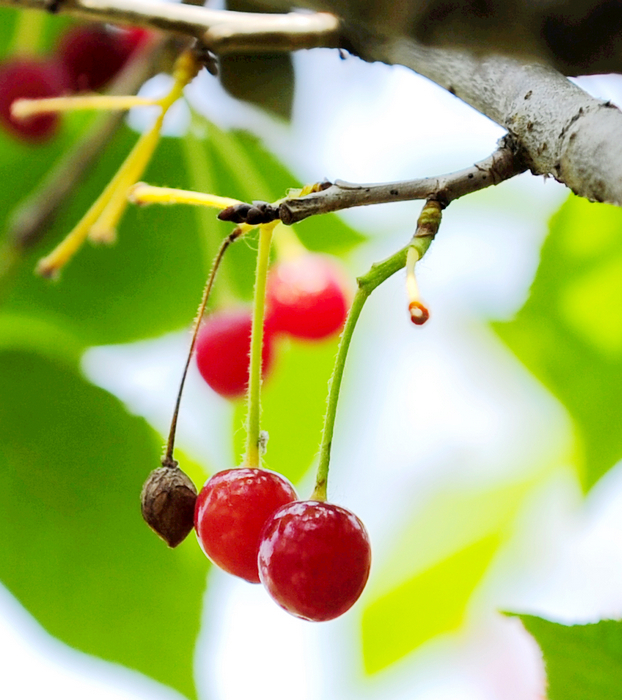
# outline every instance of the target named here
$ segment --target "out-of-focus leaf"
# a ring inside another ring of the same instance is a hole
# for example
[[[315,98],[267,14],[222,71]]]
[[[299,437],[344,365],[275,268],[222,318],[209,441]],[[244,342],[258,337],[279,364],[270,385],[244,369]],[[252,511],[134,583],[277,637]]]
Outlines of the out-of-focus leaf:
[[[362,638],[364,663],[368,673],[375,673],[396,662],[436,635],[458,628],[462,623],[470,598],[499,548],[507,537],[513,522],[526,496],[549,472],[544,470],[529,480],[484,490],[444,490],[435,498],[408,524],[401,528],[401,534],[382,568],[374,574],[375,586],[368,595],[371,599],[363,614]]]
[[[0,494],[0,531],[2,538],[0,580],[52,635],[80,650],[138,670],[192,698],[196,697],[192,667],[193,649],[198,634],[207,563],[193,538],[171,551],[141,521],[139,498],[141,487],[151,469],[159,466],[160,446],[156,436],[143,420],[128,414],[114,397],[84,381],[70,359],[60,360],[58,348],[47,356],[20,349],[0,348],[0,470],[3,484]]]
[[[285,119],[290,120],[293,101],[295,77],[291,55],[282,53],[259,53],[257,54],[232,54],[221,56],[219,60],[219,76],[222,84],[229,93],[239,99],[248,101]],[[263,12],[270,11],[266,6],[244,0],[228,0],[226,4],[228,10],[239,12]]]
[[[593,204],[573,195],[552,219],[549,236],[543,247],[541,262],[529,299],[513,321],[495,324],[495,330],[530,371],[564,404],[574,421],[579,449],[577,459],[582,467],[584,486],[588,489],[622,457],[622,432],[611,428],[622,422],[622,238],[622,212],[619,208],[603,204]]]
[[[103,189],[135,142],[137,136],[124,127],[101,156],[97,165],[59,215],[50,232],[22,264],[16,281],[7,298],[6,308],[12,311],[55,320],[63,324],[86,345],[120,343],[155,336],[186,326],[193,318],[207,270],[207,262],[197,251],[202,251],[194,213],[190,207],[129,207],[120,226],[118,243],[110,248],[86,245],[67,266],[58,282],[49,282],[32,274],[36,260],[48,252],[76,223]],[[177,139],[163,139],[145,178],[150,183],[188,187],[187,174],[181,145]],[[0,148],[0,173],[21,172],[20,165],[25,160],[21,149],[14,147],[9,154]],[[5,213],[20,195],[29,176],[25,173],[0,194],[0,205]],[[33,155],[35,172],[50,164],[38,152]]]
[[[250,102],[286,120],[291,118],[294,93],[294,72],[291,55],[282,54],[234,54],[222,56],[219,61],[219,74],[222,85],[233,97]]]
[[[332,373],[338,342],[337,337],[323,342],[305,342],[281,339],[274,372],[264,383],[262,389],[262,428],[268,432],[269,440],[265,457],[265,466],[284,475],[295,483],[306,473],[318,453],[328,390],[328,382]],[[244,453],[246,402],[239,402],[234,414],[234,449],[237,457]]]
[[[43,57],[51,54],[56,46],[59,35],[74,21],[67,15],[54,15],[50,13],[43,13],[38,10],[18,10],[2,6],[0,10],[0,61],[4,59],[14,47],[13,40],[18,24],[18,17],[22,16],[27,23],[36,22],[37,27],[34,31],[34,35],[37,40],[35,45],[29,43],[28,47],[32,52],[32,56]]]
[[[380,671],[399,660],[416,648],[436,635],[454,630],[460,627],[463,621],[468,600],[486,571],[501,543],[499,536],[491,535],[471,545],[411,579],[375,601],[365,609],[363,616],[363,656],[367,673],[372,674]]]
[[[547,678],[547,699],[552,700],[593,700],[620,698],[622,690],[622,621],[604,620],[594,624],[567,626],[530,615],[518,615],[527,630],[534,636],[540,647],[544,656]]]

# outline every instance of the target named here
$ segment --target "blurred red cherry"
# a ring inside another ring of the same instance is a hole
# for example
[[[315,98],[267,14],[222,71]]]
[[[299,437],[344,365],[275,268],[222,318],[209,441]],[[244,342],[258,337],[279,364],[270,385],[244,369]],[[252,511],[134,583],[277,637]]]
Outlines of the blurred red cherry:
[[[12,116],[11,107],[14,101],[21,98],[45,98],[56,97],[66,92],[67,86],[66,77],[62,69],[56,62],[22,58],[13,58],[0,64],[0,121],[5,129],[17,138],[34,143],[46,141],[56,133],[60,117],[56,114],[43,114],[21,119]]]
[[[348,297],[343,273],[336,263],[329,257],[315,254],[308,254],[278,263],[270,271],[267,284],[266,298],[269,327],[276,332],[284,333],[302,339],[321,339],[336,333],[343,327],[348,309]]]
[[[123,29],[109,28],[103,25],[84,25],[73,27],[62,37],[57,51],[59,59],[67,73],[72,89],[77,92],[94,91],[106,85],[118,73],[135,50],[143,44],[149,35],[149,31],[139,28]]]
[[[214,313],[205,321],[198,334],[196,346],[196,360],[199,371],[203,378],[214,391],[227,398],[241,397],[246,391],[249,375],[249,357],[252,323],[252,316],[249,309],[235,309]],[[273,342],[271,333],[265,331],[262,354],[262,370],[264,375],[270,371],[273,357]]]

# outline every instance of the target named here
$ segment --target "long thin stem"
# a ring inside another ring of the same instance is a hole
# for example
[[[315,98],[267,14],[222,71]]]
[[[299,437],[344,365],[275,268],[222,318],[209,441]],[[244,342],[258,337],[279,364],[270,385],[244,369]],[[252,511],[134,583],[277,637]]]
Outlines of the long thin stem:
[[[260,463],[260,403],[263,339],[264,313],[267,272],[273,231],[278,221],[260,227],[259,241],[254,294],[253,320],[251,338],[248,396],[247,431],[246,451],[243,464],[248,467],[258,467]]]
[[[405,266],[409,249],[414,248],[418,251],[419,260],[427,252],[434,235],[417,236],[417,232],[409,244],[387,259],[372,266],[368,273],[358,278],[358,289],[354,297],[341,337],[332,377],[330,381],[329,393],[320,449],[320,454],[315,487],[311,497],[314,500],[325,501],[327,497],[327,487],[330,458],[338,400],[348,351],[355,327],[367,298],[379,285]]]
[[[237,227],[222,243],[213,263],[201,300],[193,326],[190,346],[181,379],[170,427],[165,456],[162,460],[163,466],[176,466],[176,462],[173,458],[175,438],[179,412],[185,381],[194,351],[200,326],[221,261],[228,247],[245,232],[241,227]]]

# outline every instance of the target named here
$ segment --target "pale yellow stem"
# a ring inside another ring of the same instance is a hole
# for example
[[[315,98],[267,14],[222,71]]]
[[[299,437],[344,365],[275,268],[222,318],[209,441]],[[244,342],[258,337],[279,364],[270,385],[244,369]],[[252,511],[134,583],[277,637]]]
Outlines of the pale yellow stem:
[[[103,110],[108,111],[125,110],[138,106],[157,106],[161,104],[163,98],[146,98],[134,96],[84,95],[71,97],[60,97],[33,99],[23,98],[14,101],[11,107],[11,115],[17,119],[23,119],[42,113],[89,110]]]
[[[96,222],[92,226],[88,235],[90,241],[97,243],[114,243],[116,239],[116,230],[122,216],[128,204],[128,194],[129,190],[143,174],[150,161],[159,141],[161,128],[164,114],[161,114],[151,128],[141,138],[141,148],[134,153],[134,157],[126,163],[116,188]]]
[[[210,194],[172,188],[158,187],[148,185],[144,183],[137,183],[131,190],[128,196],[131,202],[137,204],[150,204],[154,203],[165,204],[182,204],[195,205],[216,208],[221,210],[241,203],[239,200]]]
[[[408,250],[406,264],[406,278],[407,294],[409,303],[415,301],[420,301],[420,294],[415,272],[415,265],[419,259],[419,254],[416,248],[411,246]]]
[[[292,260],[309,252],[301,242],[291,226],[286,226],[279,222],[275,229],[274,243],[278,260]]]

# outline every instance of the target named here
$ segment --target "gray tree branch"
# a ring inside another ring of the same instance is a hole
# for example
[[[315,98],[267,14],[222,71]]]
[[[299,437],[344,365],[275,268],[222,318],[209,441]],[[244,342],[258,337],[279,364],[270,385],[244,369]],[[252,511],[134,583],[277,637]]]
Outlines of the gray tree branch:
[[[491,186],[496,185],[525,171],[526,165],[515,143],[509,138],[505,138],[496,151],[487,158],[466,169],[450,174],[407,181],[377,184],[357,184],[337,181],[324,189],[299,198],[284,200],[278,208],[278,216],[284,224],[290,225],[313,215],[322,214],[366,205],[434,198],[445,206],[460,197]]]
[[[238,13],[145,0],[0,0],[0,5],[46,9],[51,1],[61,2],[57,10],[92,19],[138,24],[198,37],[212,50],[226,52],[257,51],[259,45],[270,51],[345,45],[366,60],[404,65],[431,79],[504,127],[520,146],[528,167],[533,173],[553,177],[583,197],[622,206],[622,115],[616,107],[592,98],[553,69],[506,58],[477,56],[460,50],[428,48],[401,34],[380,34],[373,23],[346,24],[329,14],[284,14]],[[339,10],[344,4],[343,0],[333,0]],[[331,8],[332,0],[326,0],[322,6]]]

